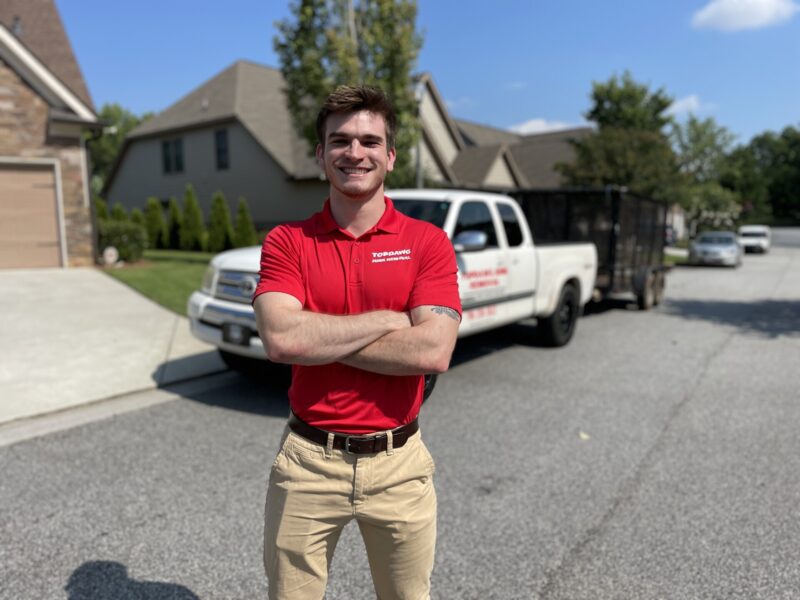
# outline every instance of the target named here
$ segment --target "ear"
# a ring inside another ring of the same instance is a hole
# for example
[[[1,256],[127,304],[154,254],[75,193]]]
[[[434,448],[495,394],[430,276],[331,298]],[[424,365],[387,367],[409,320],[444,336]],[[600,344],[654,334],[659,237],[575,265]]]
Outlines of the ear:
[[[316,158],[321,169],[324,171],[325,168],[324,163],[324,149],[321,144],[317,144],[315,154],[316,154]]]
[[[387,172],[392,172],[396,158],[396,148],[391,148],[388,153]]]

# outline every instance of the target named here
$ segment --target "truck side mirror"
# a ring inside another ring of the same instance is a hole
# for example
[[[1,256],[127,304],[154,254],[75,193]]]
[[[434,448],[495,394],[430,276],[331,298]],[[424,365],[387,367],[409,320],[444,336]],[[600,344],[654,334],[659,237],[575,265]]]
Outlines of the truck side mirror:
[[[488,241],[488,237],[486,232],[470,230],[468,231],[463,231],[454,237],[453,242],[454,250],[457,252],[480,251],[487,247]]]

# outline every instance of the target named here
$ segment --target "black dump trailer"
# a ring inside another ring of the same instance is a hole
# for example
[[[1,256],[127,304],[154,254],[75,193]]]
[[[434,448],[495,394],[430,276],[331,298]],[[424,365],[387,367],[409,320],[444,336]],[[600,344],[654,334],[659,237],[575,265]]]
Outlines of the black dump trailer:
[[[665,270],[663,256],[667,207],[664,203],[630,194],[623,189],[609,187],[602,189],[522,190],[510,194],[517,200],[526,216],[536,243],[540,245],[564,242],[594,242],[598,253],[598,269],[596,281],[596,300],[619,294],[634,294],[640,307],[645,310],[660,303],[663,297],[665,284]]]

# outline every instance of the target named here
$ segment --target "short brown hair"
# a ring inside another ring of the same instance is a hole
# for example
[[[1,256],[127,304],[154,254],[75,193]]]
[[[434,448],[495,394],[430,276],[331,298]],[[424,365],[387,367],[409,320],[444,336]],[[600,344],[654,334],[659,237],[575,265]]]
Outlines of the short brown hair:
[[[323,146],[325,145],[326,122],[329,115],[352,113],[360,111],[366,111],[381,115],[384,119],[386,126],[386,134],[387,150],[395,147],[395,136],[397,120],[393,105],[386,94],[380,88],[367,86],[349,86],[343,85],[338,87],[328,96],[320,110],[316,122],[316,131],[319,143]]]

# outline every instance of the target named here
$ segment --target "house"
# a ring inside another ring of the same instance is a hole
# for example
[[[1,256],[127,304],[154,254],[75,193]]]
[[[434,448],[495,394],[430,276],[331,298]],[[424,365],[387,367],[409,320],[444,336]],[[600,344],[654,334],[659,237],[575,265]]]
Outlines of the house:
[[[148,197],[158,197],[165,206],[170,197],[182,198],[187,183],[194,186],[203,214],[209,214],[212,194],[222,190],[233,211],[240,196],[247,200],[254,221],[259,228],[290,220],[301,219],[319,209],[327,194],[328,187],[307,143],[295,134],[283,92],[283,79],[280,71],[245,61],[238,61],[160,113],[141,124],[128,135],[102,192],[109,203],[119,202],[128,209],[144,206]]]
[[[89,93],[53,0],[3,0],[0,4],[0,268],[57,267],[91,265],[95,261],[94,235],[88,189],[88,158],[82,135],[85,130],[100,127]]]
[[[110,203],[120,202],[125,208],[143,207],[148,197],[158,197],[165,206],[170,197],[180,198],[189,182],[195,187],[203,213],[208,214],[213,193],[221,189],[233,209],[239,196],[247,199],[257,227],[303,218],[320,208],[329,188],[307,142],[295,133],[283,93],[284,81],[279,70],[240,60],[129,133],[103,192]],[[567,140],[588,134],[590,127],[540,135],[521,135],[504,130],[453,119],[430,75],[424,73],[417,81],[422,137],[416,150],[426,181],[433,185],[501,191],[532,187],[557,187],[559,179],[553,168],[556,161],[570,159],[572,149]]]

